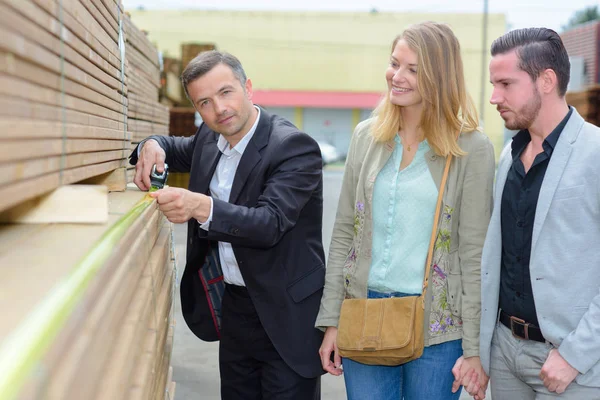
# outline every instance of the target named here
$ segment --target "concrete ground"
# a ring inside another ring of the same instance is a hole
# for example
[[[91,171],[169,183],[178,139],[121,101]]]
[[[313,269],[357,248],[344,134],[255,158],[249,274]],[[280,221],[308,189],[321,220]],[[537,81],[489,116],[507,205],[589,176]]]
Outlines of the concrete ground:
[[[172,363],[174,371],[173,378],[176,384],[175,400],[219,400],[218,343],[209,343],[200,341],[187,327],[181,314],[181,308],[179,298],[179,291],[176,295],[175,319],[176,323]],[[343,168],[336,166],[326,167],[324,175],[324,205],[323,230],[323,240],[325,248],[327,254],[335,216],[335,210],[337,206],[341,184]],[[343,377],[334,377],[328,374],[322,378],[322,400],[346,400]],[[175,229],[175,238],[177,255],[178,279],[181,277],[185,263],[185,239],[186,232],[185,225],[177,225]],[[460,399],[463,400],[472,398],[464,392]],[[489,395],[485,398],[490,399]]]

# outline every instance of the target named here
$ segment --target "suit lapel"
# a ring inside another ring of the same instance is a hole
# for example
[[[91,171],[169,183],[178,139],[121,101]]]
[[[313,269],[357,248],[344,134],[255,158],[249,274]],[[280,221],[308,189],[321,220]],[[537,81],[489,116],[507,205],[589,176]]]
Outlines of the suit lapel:
[[[253,136],[245,149],[236,171],[229,200],[230,204],[236,204],[241,193],[248,181],[248,179],[254,168],[262,158],[260,152],[267,144],[269,139],[271,127],[271,117],[265,110],[261,108],[260,119],[255,132]]]
[[[500,213],[501,202],[503,191],[505,186],[508,173],[512,164],[512,151],[511,141],[505,148],[502,153],[500,159],[497,172],[496,181],[496,185],[494,193],[494,210],[498,210]]]
[[[561,134],[554,149],[543,180],[538,199],[532,235],[532,254],[533,252],[542,227],[546,218],[555,193],[564,171],[572,150],[573,145],[584,122],[575,109],[573,112]]]
[[[200,173],[197,180],[198,190],[199,193],[208,193],[210,183],[221,155],[222,154],[218,148],[217,143],[217,134],[214,134],[214,139],[208,140],[202,148],[201,159],[202,166],[206,166],[208,168],[200,168]]]

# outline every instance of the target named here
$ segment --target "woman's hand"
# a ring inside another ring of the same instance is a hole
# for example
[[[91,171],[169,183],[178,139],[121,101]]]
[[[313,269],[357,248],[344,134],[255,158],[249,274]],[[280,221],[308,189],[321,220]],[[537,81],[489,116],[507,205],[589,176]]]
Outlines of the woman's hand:
[[[323,369],[334,376],[340,376],[343,372],[341,368],[341,357],[340,357],[336,342],[338,329],[335,327],[328,327],[325,332],[322,344],[319,350],[319,354],[321,359]],[[331,354],[334,353],[333,362],[331,360]]]
[[[460,388],[461,384],[467,392],[477,400],[484,400],[489,380],[489,379],[482,367],[481,362],[479,357],[472,357],[464,358],[462,355],[456,362],[452,370],[455,380],[452,387],[452,392],[454,393]]]

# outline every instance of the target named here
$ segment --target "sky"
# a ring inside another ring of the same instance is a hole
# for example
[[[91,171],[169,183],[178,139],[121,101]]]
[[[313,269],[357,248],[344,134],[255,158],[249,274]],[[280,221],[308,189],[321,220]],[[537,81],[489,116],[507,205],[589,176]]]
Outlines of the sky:
[[[384,12],[427,12],[432,9],[438,12],[468,12],[479,13],[483,12],[484,0],[419,0],[415,1],[387,0],[299,0],[293,1],[283,0],[160,0],[122,0],[126,10],[142,6],[147,9],[211,9],[234,10],[270,10],[287,11],[291,10],[334,11],[369,11],[373,9]],[[502,13],[506,15],[509,29],[539,26],[550,28],[560,32],[562,28],[576,11],[592,6],[600,4],[600,0],[533,0],[529,1],[517,0],[489,0],[489,13]]]

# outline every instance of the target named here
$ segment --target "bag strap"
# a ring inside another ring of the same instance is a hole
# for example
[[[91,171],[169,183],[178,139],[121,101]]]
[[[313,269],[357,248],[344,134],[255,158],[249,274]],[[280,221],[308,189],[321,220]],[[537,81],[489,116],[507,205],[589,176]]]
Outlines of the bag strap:
[[[432,230],[428,252],[424,279],[422,292],[423,302],[423,306],[424,308],[426,290],[427,290],[430,272],[434,246],[436,241],[438,231],[439,219],[443,196],[448,176],[450,166],[452,159],[452,154],[449,154],[446,159],[446,163],[441,182],[434,217],[434,224]]]

